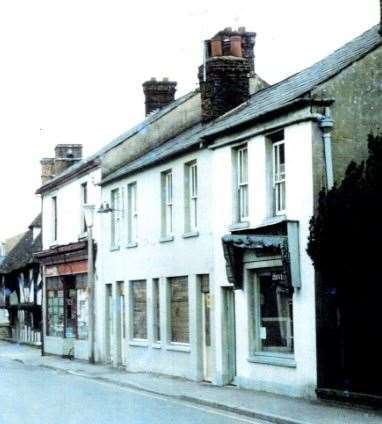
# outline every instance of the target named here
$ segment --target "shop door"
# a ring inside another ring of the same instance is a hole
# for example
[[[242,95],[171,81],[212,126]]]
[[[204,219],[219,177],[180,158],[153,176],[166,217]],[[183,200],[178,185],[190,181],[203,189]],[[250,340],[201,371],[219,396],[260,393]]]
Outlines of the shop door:
[[[211,297],[209,285],[209,275],[203,275],[201,280],[202,298],[202,315],[203,337],[203,372],[204,380],[210,382],[212,381],[212,357],[211,334]]]
[[[64,276],[64,327],[65,331],[64,335],[64,339],[63,356],[71,358],[75,356],[74,347],[74,342],[77,336],[77,293],[75,287],[75,282],[74,278],[71,274],[70,276]]]

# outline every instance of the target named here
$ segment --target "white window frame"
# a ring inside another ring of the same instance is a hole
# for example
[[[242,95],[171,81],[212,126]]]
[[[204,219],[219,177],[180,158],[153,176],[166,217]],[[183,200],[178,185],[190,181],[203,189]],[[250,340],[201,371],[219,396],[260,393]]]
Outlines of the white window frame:
[[[244,286],[247,294],[248,320],[249,353],[248,360],[249,362],[270,364],[279,366],[296,367],[295,356],[295,345],[292,353],[288,352],[264,350],[261,347],[261,320],[260,301],[261,303],[259,274],[265,271],[277,270],[283,267],[281,258],[267,258],[267,260],[245,264],[244,281]],[[292,319],[292,330],[294,333],[294,316]],[[292,296],[292,307],[293,309],[294,296]]]
[[[57,242],[58,236],[58,207],[57,195],[55,195],[51,197],[51,208],[52,214],[51,212],[52,224],[52,230],[51,234],[52,242],[53,243]]]
[[[137,197],[137,182],[135,181],[128,184],[127,188],[128,204],[128,215],[127,213],[128,221],[128,245],[132,246],[137,244],[138,238],[138,220]]]
[[[173,235],[173,186],[172,169],[162,172],[161,176],[162,194],[162,237],[167,238],[171,238]]]
[[[185,164],[185,232],[186,234],[198,232],[198,167],[197,162],[198,161],[194,160]]]
[[[121,194],[119,188],[116,188],[110,191],[110,203],[112,211],[111,214],[111,234],[110,232],[111,240],[111,248],[113,249],[119,247],[120,239],[120,206]]]
[[[173,277],[167,277],[166,282],[167,288],[167,302],[166,300],[167,308],[166,314],[167,316],[167,349],[182,350],[184,348],[188,351],[191,341],[191,329],[190,325],[191,321],[190,300],[190,279],[188,275]],[[172,308],[172,289],[171,285],[174,280],[180,278],[185,278],[186,280],[187,288],[186,286],[187,294],[188,314],[187,318],[188,322],[188,341],[186,342],[174,341],[172,335],[173,337],[173,331]]]
[[[133,280],[129,281],[129,335],[130,345],[139,344],[137,345],[143,344],[141,345],[147,346],[148,340],[148,309],[149,305],[148,300],[148,283],[146,279],[142,279],[138,280]],[[146,325],[145,331],[146,333],[146,338],[139,338],[135,337],[134,332],[134,298],[133,287],[136,282],[140,283],[144,282],[145,286],[145,303],[146,307],[145,311]]]
[[[285,214],[286,208],[286,179],[285,164],[286,160],[285,151],[285,141],[281,140],[272,144],[272,160],[273,182],[274,208],[275,215],[280,215]],[[284,164],[281,164],[280,159],[280,155],[281,145],[284,151]]]
[[[237,222],[243,222],[248,220],[249,211],[248,198],[248,149],[247,145],[237,148],[236,153],[236,174],[237,182],[236,180],[237,198]]]

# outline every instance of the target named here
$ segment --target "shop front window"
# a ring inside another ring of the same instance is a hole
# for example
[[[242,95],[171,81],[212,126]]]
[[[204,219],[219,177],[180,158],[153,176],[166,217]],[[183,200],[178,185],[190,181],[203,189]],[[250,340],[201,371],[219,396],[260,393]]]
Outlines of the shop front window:
[[[293,292],[292,287],[288,284],[285,273],[280,269],[257,273],[255,278],[254,295],[254,304],[256,325],[254,327],[255,331],[256,351],[292,354],[294,350],[293,335],[293,319],[292,302]]]
[[[47,290],[47,335],[55,337],[63,337],[64,333],[64,290]]]
[[[49,277],[46,279],[47,289],[47,336],[58,337],[76,338],[82,340],[86,340],[88,336],[88,302],[86,274],[78,274],[76,275],[67,275],[56,277]]]

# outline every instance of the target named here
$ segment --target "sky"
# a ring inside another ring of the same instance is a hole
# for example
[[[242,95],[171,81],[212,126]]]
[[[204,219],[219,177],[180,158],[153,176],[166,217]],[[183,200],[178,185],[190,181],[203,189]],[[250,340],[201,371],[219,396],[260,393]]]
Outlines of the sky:
[[[207,0],[195,0],[188,2],[169,0],[154,1],[90,0],[2,0],[0,4],[0,205],[0,241],[24,231],[40,210],[41,202],[35,191],[40,185],[40,158],[54,156],[54,146],[59,143],[83,143],[85,156],[89,155],[144,118],[144,100],[141,83],[152,77],[167,77],[178,82],[177,97],[197,88],[197,68],[202,62],[202,40],[207,39],[223,28],[245,26],[248,30],[256,32],[256,72],[269,83],[275,83],[314,63],[379,22],[379,0],[242,0],[238,2]]]

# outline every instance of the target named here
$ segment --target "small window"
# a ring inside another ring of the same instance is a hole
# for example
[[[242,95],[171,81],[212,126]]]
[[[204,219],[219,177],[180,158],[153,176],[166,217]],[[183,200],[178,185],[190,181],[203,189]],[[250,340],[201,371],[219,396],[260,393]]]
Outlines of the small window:
[[[81,234],[83,234],[87,232],[87,226],[85,218],[84,209],[84,204],[85,206],[88,202],[87,183],[88,182],[85,182],[81,184]]]
[[[132,339],[147,340],[147,308],[146,285],[146,280],[139,280],[137,281],[131,281],[131,300],[132,306],[131,310],[132,314]]]
[[[57,241],[58,233],[58,228],[57,209],[57,198],[58,197],[54,196],[50,199],[52,199],[52,241],[55,242]]]
[[[174,343],[180,343],[189,344],[189,313],[188,290],[188,279],[185,275],[184,277],[173,277],[168,280],[169,285],[170,321],[170,334],[171,338],[170,341]]]
[[[280,131],[269,136],[269,138],[273,144],[272,145],[272,173],[274,213],[276,215],[285,213],[286,207],[286,183],[285,160],[285,152],[284,131]]]
[[[185,232],[193,232],[197,231],[198,225],[198,170],[196,161],[185,164]]]
[[[247,145],[234,150],[235,158],[235,163],[234,161],[235,169],[235,191],[234,196],[236,217],[235,222],[242,222],[248,220],[248,152]]]
[[[159,279],[155,278],[157,279],[153,279],[153,334],[154,342],[158,343],[161,341],[160,320],[160,286]]]
[[[138,222],[137,201],[137,183],[135,182],[127,185],[128,199],[128,244],[137,243]]]
[[[120,219],[120,196],[119,189],[115,189],[111,191],[111,210],[112,208],[111,217],[111,247],[113,248],[119,246],[119,241]]]
[[[163,172],[161,176],[162,192],[162,236],[167,237],[171,236],[173,232],[173,190],[172,173],[170,169],[169,171]]]
[[[256,273],[254,287],[253,306],[255,313],[254,319],[256,324],[254,328],[255,351],[260,352],[275,352],[279,353],[292,354],[294,350],[293,335],[293,290],[287,281],[285,274],[281,268],[277,269]]]

